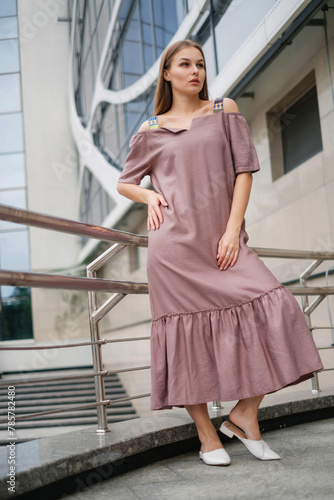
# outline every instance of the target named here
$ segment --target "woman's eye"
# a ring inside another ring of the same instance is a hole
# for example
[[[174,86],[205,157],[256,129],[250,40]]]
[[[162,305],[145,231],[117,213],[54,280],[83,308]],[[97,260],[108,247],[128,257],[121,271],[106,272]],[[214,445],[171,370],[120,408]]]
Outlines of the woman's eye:
[[[205,66],[201,63],[200,63],[197,65],[203,67]],[[182,65],[186,64],[187,65],[189,64],[185,62],[183,63],[182,64]]]

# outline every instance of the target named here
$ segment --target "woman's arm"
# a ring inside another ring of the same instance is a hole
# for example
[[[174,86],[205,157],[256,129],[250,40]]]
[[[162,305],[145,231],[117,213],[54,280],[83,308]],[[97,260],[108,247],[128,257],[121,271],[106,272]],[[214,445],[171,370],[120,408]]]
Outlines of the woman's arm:
[[[116,188],[117,190],[121,195],[126,197],[136,202],[143,203],[147,204],[147,200],[148,196],[152,191],[148,189],[144,188],[141,187],[135,184],[133,184],[122,182],[118,182]]]
[[[135,184],[119,182],[116,187],[118,192],[122,195],[136,202],[148,204],[147,228],[149,232],[150,229],[158,229],[163,221],[163,215],[161,209],[159,205],[162,204],[166,207],[168,204],[164,197],[161,194],[149,189],[143,188]]]
[[[242,172],[236,175],[231,208],[229,217],[224,234],[219,241],[218,246],[217,263],[221,270],[228,269],[229,265],[233,266],[237,260],[239,251],[239,235],[249,199],[252,183],[252,172]]]

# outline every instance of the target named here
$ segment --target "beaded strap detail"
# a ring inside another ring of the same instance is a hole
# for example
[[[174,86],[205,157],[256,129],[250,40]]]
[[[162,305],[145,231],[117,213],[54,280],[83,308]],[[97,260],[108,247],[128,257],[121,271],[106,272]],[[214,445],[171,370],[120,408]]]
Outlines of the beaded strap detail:
[[[214,106],[214,113],[218,112],[223,110],[223,102],[224,98],[222,97],[215,99]],[[158,119],[158,117],[157,116],[153,116],[148,119],[149,129],[154,129],[159,128]]]
[[[158,120],[157,116],[152,116],[154,117],[149,118],[148,122],[149,124],[149,129],[155,129],[159,127]]]
[[[224,98],[222,97],[215,99],[214,108],[214,112],[218,112],[222,110],[223,110],[223,102]]]

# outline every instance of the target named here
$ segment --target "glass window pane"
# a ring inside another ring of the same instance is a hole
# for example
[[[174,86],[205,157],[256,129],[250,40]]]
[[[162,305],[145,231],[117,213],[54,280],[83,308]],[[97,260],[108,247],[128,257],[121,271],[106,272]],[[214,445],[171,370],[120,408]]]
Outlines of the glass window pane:
[[[8,114],[0,115],[0,153],[16,152],[20,152],[24,150],[23,139],[23,134],[22,113],[14,113],[12,114]]]
[[[219,70],[222,69],[250,34],[263,19],[276,2],[276,0],[256,0],[256,8],[254,8],[254,2],[250,2],[246,0],[239,0],[237,1],[232,1],[226,12],[222,17],[215,29],[217,50],[217,54]]]
[[[9,73],[18,72],[20,68],[19,69],[18,39],[13,39],[9,40],[0,40],[0,73]]]
[[[26,194],[25,189],[19,189],[21,190],[0,191],[0,204],[18,208],[26,209]],[[15,223],[0,220],[0,230],[17,229],[21,229],[25,227],[23,225]]]
[[[316,85],[302,97],[281,115],[281,129],[284,165],[284,174],[295,168],[319,152],[323,150]]]
[[[0,39],[13,38],[17,37],[18,36],[17,29],[17,18],[15,17],[7,17],[5,18],[0,18]]]
[[[28,229],[21,231],[16,231],[0,233],[0,268],[6,270],[28,271],[30,266]]]
[[[20,339],[33,338],[32,316],[31,309],[31,293],[29,288],[23,287],[17,287],[1,286],[1,299],[2,299],[0,319],[0,341],[16,340]]]
[[[14,16],[17,14],[16,5],[16,0],[1,0],[0,5],[0,17],[5,16]]]
[[[21,106],[20,83],[19,74],[12,74],[8,75],[0,75],[0,113],[19,111],[21,110]]]
[[[153,44],[152,37],[152,29],[151,25],[146,24],[142,24],[142,30],[143,42],[146,44],[152,45]]]
[[[140,0],[140,13],[141,19],[143,23],[151,24],[150,4],[151,3],[144,0]]]
[[[139,76],[142,74],[141,53],[140,49],[140,45],[137,43],[125,41],[122,49],[123,65],[124,72],[135,74]]]
[[[0,155],[0,189],[5,189],[19,187],[23,188],[26,184],[24,158],[24,154],[20,153],[21,154]]]

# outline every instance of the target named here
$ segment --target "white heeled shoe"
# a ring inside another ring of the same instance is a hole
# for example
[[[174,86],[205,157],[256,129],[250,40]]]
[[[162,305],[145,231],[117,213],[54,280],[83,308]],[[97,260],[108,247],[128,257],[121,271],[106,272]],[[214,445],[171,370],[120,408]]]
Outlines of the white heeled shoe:
[[[230,457],[224,448],[220,448],[209,452],[204,452],[203,454],[200,450],[199,455],[200,459],[204,462],[209,465],[228,465],[232,462],[231,461]]]
[[[261,460],[271,460],[280,459],[281,457],[271,449],[263,439],[259,440],[254,440],[246,439],[241,437],[237,434],[229,427],[227,425],[231,425],[225,421],[220,427],[220,431],[227,436],[231,438],[235,436],[243,443],[250,452],[252,454],[257,458]],[[233,423],[232,426],[236,427]]]

